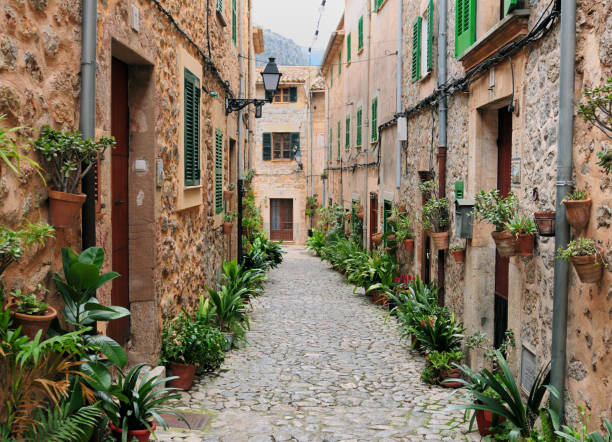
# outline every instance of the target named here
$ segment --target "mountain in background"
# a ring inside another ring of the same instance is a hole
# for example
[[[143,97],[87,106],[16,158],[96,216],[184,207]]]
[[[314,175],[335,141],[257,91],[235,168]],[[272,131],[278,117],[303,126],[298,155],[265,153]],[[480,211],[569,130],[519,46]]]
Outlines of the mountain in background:
[[[274,32],[268,29],[263,29],[265,50],[264,53],[257,55],[257,65],[261,66],[265,65],[269,57],[275,57],[278,65],[297,66],[309,65],[309,59],[308,48],[300,46],[290,39]],[[324,49],[313,49],[310,55],[310,65],[319,66],[322,60],[324,53]]]
[[[310,65],[316,66],[320,66],[324,55],[325,50],[323,49],[312,49],[312,51],[310,55]],[[308,48],[302,48],[303,49],[308,65]]]

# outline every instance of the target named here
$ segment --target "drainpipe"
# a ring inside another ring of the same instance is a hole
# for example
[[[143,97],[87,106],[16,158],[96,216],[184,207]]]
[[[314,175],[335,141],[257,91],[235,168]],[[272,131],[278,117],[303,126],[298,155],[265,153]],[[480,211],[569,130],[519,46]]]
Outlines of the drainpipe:
[[[97,0],[82,0],[82,27],[81,32],[82,38],[81,73],[80,109],[80,116],[79,129],[84,139],[95,138],[96,69],[97,10]],[[94,173],[92,169],[84,178],[82,182],[82,190],[87,196],[82,209],[82,249],[96,245],[95,206],[95,182]]]
[[[367,121],[369,122],[366,140],[368,140],[364,150],[366,155],[365,164],[369,164],[369,151],[371,128],[372,123],[371,116],[370,74],[372,39],[372,2],[367,2],[368,16],[368,50],[367,54],[366,95],[367,99],[366,104],[367,114],[368,116]],[[369,232],[370,228],[370,220],[368,215],[370,202],[368,190],[368,184],[369,166],[365,165],[364,168],[364,195],[362,203],[364,211],[362,226],[363,230],[363,245],[366,250],[370,250]],[[378,139],[379,148],[380,150],[380,139]]]
[[[237,119],[238,123],[237,138],[238,138],[237,147],[236,173],[237,213],[237,260],[238,264],[242,264],[242,219],[243,215],[242,208],[242,194],[243,190],[242,173],[243,132],[243,115],[242,110],[239,110]],[[240,87],[239,94],[240,98],[244,98],[244,79],[245,73],[243,52],[244,48],[243,41],[243,1],[238,1],[238,30],[240,62]]]
[[[555,251],[560,247],[566,247],[569,239],[569,226],[566,220],[565,207],[561,202],[571,190],[572,184],[572,163],[574,127],[573,115],[574,107],[575,50],[576,36],[576,0],[565,0],[561,2],[560,59],[560,80],[558,134],[557,177],[555,236]],[[551,406],[563,418],[566,369],[566,354],[569,262],[555,258],[554,275],[554,296],[553,303],[551,384],[557,389],[561,396],[557,398],[551,396]]]
[[[399,1],[398,28],[397,66],[396,107],[396,111],[398,114],[402,112],[402,54],[403,32],[403,1]],[[396,188],[398,192],[398,199],[399,197],[399,193],[401,182],[401,151],[402,143],[399,136],[399,129],[396,135]],[[397,128],[399,123],[396,123]]]
[[[444,91],[438,105],[439,121],[438,133],[439,143],[437,158],[438,158],[438,177],[439,197],[446,197],[446,171],[447,149],[447,98],[446,91]],[[447,77],[447,0],[439,0],[438,47],[438,89],[446,86]],[[445,270],[445,252],[442,250],[438,250],[438,276],[437,283],[439,288],[438,297],[438,303],[444,306]]]

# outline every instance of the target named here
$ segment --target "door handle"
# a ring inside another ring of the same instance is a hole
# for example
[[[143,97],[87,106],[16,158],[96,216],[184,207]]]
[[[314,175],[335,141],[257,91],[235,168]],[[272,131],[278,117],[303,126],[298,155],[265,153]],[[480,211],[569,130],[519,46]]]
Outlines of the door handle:
[[[121,200],[115,200],[114,203],[115,205],[119,205],[124,203],[127,201]]]

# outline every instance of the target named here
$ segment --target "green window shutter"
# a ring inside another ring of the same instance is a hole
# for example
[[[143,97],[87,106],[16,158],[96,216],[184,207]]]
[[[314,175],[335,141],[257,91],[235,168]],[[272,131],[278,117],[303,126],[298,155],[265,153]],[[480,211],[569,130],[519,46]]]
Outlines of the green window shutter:
[[[341,51],[338,55],[338,65],[339,63],[338,72],[338,73],[339,78],[341,74],[342,62]]]
[[[350,147],[350,117],[348,117],[346,118],[345,137],[345,149],[347,149],[347,151]]]
[[[290,102],[297,102],[297,87],[291,87],[289,88],[290,96]]]
[[[223,208],[223,133],[217,129],[215,131],[215,213],[218,214],[222,212]]]
[[[295,133],[291,133],[290,139],[291,145],[290,143],[291,151],[291,159],[293,160],[294,158],[295,152],[300,150],[300,133],[298,132],[293,132]],[[294,149],[295,146],[298,149]]]
[[[351,34],[349,33],[347,37],[347,58],[347,64],[351,62]]]
[[[372,98],[371,109],[371,140],[372,142],[376,142],[378,138],[377,123],[377,107],[378,101],[377,97],[373,99]]]
[[[434,18],[434,7],[433,0],[430,0],[429,5],[428,11],[427,36],[427,68],[428,72],[433,71],[433,40]]]
[[[412,43],[412,59],[411,74],[411,78],[412,84],[420,79],[420,73],[421,31],[421,25],[422,19],[421,17],[417,17],[413,24]]]
[[[363,17],[362,15],[359,19],[358,26],[358,50],[364,49],[363,48],[363,43],[364,39],[363,30]]]
[[[200,185],[200,92],[200,83],[198,78],[192,73],[186,69],[184,71],[184,171],[185,187]]]
[[[223,0],[217,0],[216,5],[217,10],[221,12],[223,12]]]
[[[456,0],[456,6],[455,29],[455,56],[458,57],[464,53],[476,40],[476,0]]]
[[[236,0],[232,0],[232,40],[234,45],[236,46],[237,44],[237,21],[236,4]]]
[[[340,159],[340,155],[341,150],[340,145],[341,147],[341,123],[339,120],[337,123],[337,159]]]
[[[263,133],[263,161],[270,161],[271,159],[271,133]]]
[[[392,209],[392,204],[389,200],[384,200],[383,207],[383,233],[387,233],[389,228],[388,223],[388,218],[390,218]]]
[[[362,144],[362,110],[360,107],[357,111],[356,118],[356,146],[361,146]]]
[[[508,15],[508,13],[517,8],[518,4],[518,0],[504,0],[504,16],[507,15]]]

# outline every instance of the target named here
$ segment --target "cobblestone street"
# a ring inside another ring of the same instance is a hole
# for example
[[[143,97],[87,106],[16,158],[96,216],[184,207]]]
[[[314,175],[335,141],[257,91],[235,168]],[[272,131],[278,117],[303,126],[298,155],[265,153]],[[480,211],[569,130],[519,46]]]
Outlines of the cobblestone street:
[[[459,402],[461,392],[426,385],[419,380],[424,359],[400,341],[395,321],[387,316],[387,311],[374,305],[361,294],[355,295],[342,276],[300,247],[285,247],[288,252],[282,265],[271,272],[265,296],[255,301],[248,346],[229,353],[219,375],[201,378],[184,397],[183,408],[195,413],[206,413],[211,417],[205,432],[157,431],[160,440],[278,441],[291,440],[305,441],[376,440],[418,441],[423,440],[478,440],[474,433],[464,434],[467,424],[462,421],[463,411],[449,411],[450,406]]]

